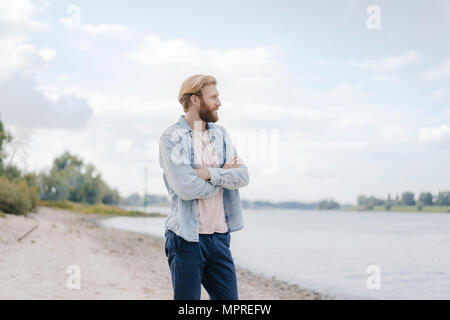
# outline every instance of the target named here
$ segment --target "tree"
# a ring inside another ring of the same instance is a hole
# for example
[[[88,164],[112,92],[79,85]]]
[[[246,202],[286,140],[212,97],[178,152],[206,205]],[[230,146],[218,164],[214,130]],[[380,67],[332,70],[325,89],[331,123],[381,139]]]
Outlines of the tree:
[[[0,121],[0,176],[4,174],[4,160],[6,157],[5,146],[12,141],[12,135],[6,130],[5,129],[2,121]]]
[[[401,200],[402,205],[410,206],[414,206],[415,205],[414,194],[414,193],[406,191],[408,192],[402,192],[402,202]]]
[[[359,206],[366,206],[368,203],[368,199],[367,197],[363,195],[359,195],[357,199],[357,202]]]
[[[436,198],[435,204],[441,206],[443,206],[450,205],[450,191],[440,191],[442,192],[438,192],[438,194]]]
[[[18,169],[15,165],[9,164],[3,168],[3,175],[7,177],[10,181],[18,182],[22,177],[22,173],[19,168]]]
[[[67,150],[62,155],[56,158],[53,162],[53,166],[51,170],[53,171],[57,171],[64,170],[62,171],[72,170],[76,170],[77,172],[81,172],[81,169],[83,165],[83,161],[74,155],[70,154]]]
[[[54,172],[50,174],[41,173],[39,177],[40,185],[40,199],[45,200],[58,201],[62,201],[67,199],[68,193],[68,189],[67,182],[64,176],[62,171]]]
[[[6,145],[10,144],[13,140],[13,136],[9,132],[5,130],[3,123],[0,120],[0,176],[4,175],[11,181],[18,182],[21,178],[22,173],[19,168],[14,165],[10,163],[10,164],[5,165],[4,161],[7,155],[5,149]]]
[[[369,210],[373,210],[373,209],[375,205],[373,196],[372,198],[371,196],[368,200],[367,205],[367,209]]]
[[[100,174],[95,174],[95,167],[89,163],[86,168],[86,172],[84,175],[85,181],[81,187],[81,191],[83,195],[84,201],[91,204],[95,204],[100,203],[103,197],[102,183]]]
[[[82,159],[66,151],[60,156],[53,161],[53,165],[48,175],[42,175],[41,184],[41,198],[44,200],[67,200],[75,202],[81,202],[95,204],[102,202],[106,204],[118,204],[120,196],[117,190],[111,190],[102,179],[100,173],[98,173],[94,165],[90,164],[84,164]]]
[[[419,200],[422,204],[426,206],[430,206],[433,205],[433,197],[431,193],[429,192],[421,192],[419,196]]]
[[[392,206],[392,203],[391,196],[389,193],[386,201],[385,204],[386,211],[387,209],[389,212]]]
[[[335,201],[331,199],[329,200],[323,200],[318,203],[317,208],[320,210],[329,210],[338,209],[340,208],[340,204]]]
[[[365,207],[369,210],[371,210],[375,207],[373,206],[382,206],[386,203],[385,202],[383,199],[379,199],[373,196],[367,197],[363,195],[359,195],[357,201],[359,206],[361,206]]]
[[[120,201],[120,195],[117,189],[112,190],[114,189],[109,188],[106,184],[102,184],[103,188],[103,194],[102,203],[109,205],[117,205]]]
[[[60,156],[54,159],[52,167],[48,174],[41,173],[39,177],[40,182],[41,198],[43,200],[49,200],[58,201],[69,200],[82,203],[83,199],[79,193],[79,189],[83,182],[82,173],[82,160],[66,151]]]
[[[120,204],[127,206],[140,206],[142,202],[140,197],[138,193],[134,193],[125,198],[121,198]]]

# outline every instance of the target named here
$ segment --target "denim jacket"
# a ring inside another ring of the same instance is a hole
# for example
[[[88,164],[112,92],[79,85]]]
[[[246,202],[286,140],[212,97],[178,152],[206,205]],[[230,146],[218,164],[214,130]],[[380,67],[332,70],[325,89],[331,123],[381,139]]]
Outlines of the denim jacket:
[[[180,115],[178,121],[167,128],[160,137],[159,146],[159,162],[163,172],[163,178],[171,204],[170,212],[165,223],[165,228],[171,230],[186,240],[193,242],[199,242],[199,226],[198,199],[205,199],[213,196],[223,188],[223,202],[227,227],[230,233],[244,228],[239,189],[249,184],[249,176],[247,167],[244,163],[238,168],[222,169],[223,164],[238,154],[228,134],[223,126],[210,122],[206,122],[206,130],[208,130],[211,142],[219,159],[220,163],[218,168],[208,168],[211,178],[208,182],[199,178],[194,170],[197,166],[194,155],[193,130],[185,120],[184,115]]]

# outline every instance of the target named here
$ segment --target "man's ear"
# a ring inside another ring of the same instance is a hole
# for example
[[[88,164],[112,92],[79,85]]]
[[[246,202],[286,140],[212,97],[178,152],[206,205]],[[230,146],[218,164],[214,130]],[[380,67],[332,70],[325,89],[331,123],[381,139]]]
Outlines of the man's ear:
[[[199,97],[195,95],[191,95],[190,98],[190,105],[198,104],[199,102]]]

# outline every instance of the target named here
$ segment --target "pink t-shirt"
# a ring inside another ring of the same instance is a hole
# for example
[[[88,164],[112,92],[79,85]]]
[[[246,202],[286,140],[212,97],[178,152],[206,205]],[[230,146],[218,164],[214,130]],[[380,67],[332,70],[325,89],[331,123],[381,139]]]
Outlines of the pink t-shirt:
[[[199,234],[211,234],[215,232],[222,233],[226,233],[228,230],[225,220],[225,214],[223,204],[223,188],[214,196],[206,199],[198,199],[199,223]],[[196,168],[220,167],[218,158],[210,139],[208,130],[206,130],[202,133],[194,132],[194,149],[195,161],[200,164]]]

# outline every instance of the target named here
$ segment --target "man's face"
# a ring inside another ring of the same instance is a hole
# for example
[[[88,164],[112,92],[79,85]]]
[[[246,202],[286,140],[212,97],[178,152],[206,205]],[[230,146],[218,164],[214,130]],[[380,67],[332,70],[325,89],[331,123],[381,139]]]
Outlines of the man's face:
[[[202,120],[206,122],[218,122],[218,115],[217,111],[221,105],[219,98],[219,94],[215,85],[209,85],[204,87],[202,91],[202,95],[200,98],[200,104],[199,115]]]

